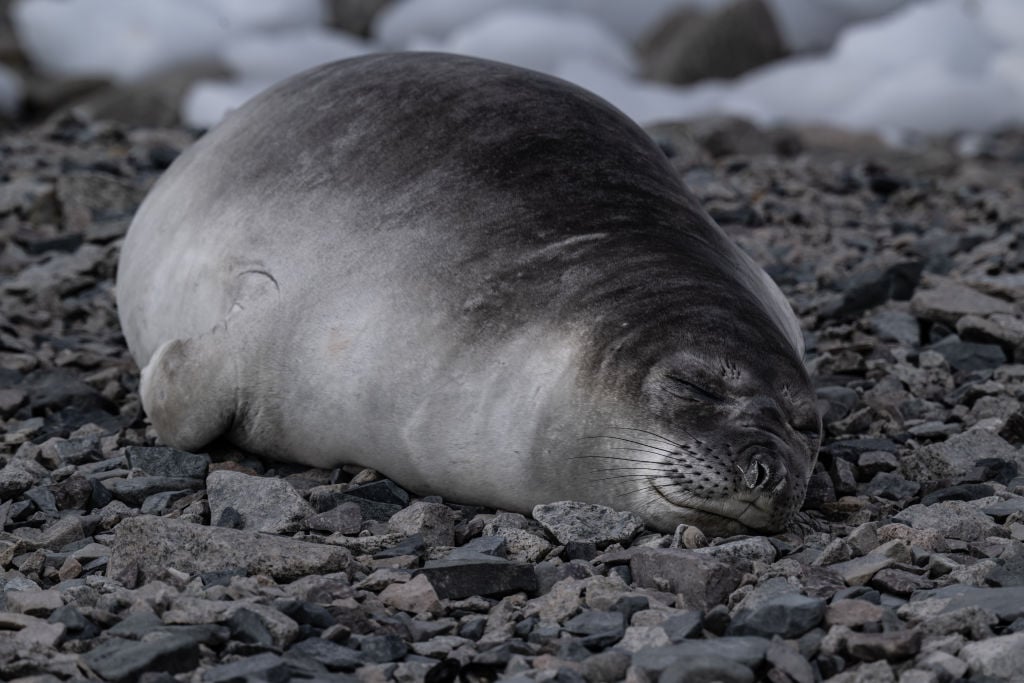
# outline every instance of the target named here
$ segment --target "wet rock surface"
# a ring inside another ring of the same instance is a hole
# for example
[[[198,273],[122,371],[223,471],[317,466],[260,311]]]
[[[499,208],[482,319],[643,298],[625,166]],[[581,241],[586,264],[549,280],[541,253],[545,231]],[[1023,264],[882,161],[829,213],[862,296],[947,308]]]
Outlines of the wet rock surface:
[[[1010,131],[970,146],[984,156],[958,157],[956,140],[935,140],[902,150],[860,145],[861,137],[791,131],[766,133],[716,120],[659,128],[659,141],[684,179],[728,232],[780,283],[802,320],[826,435],[805,508],[789,530],[771,537],[707,538],[695,527],[654,534],[630,515],[580,503],[554,502],[527,516],[414,496],[374,472],[352,467],[323,471],[264,461],[220,443],[198,455],[159,445],[139,408],[138,373],[123,344],[112,299],[119,243],[133,211],[151,184],[193,137],[183,130],[127,128],[65,116],[0,139],[0,679],[34,681],[483,681],[495,679],[561,681],[1011,681],[1019,678],[1024,650],[1024,355],[1024,135]]]

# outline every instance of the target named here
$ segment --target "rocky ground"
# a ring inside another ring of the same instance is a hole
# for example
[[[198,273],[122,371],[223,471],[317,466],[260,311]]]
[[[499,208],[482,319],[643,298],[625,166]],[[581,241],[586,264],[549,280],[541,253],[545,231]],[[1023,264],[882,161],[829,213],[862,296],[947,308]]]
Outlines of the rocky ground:
[[[779,281],[803,319],[827,433],[804,512],[792,530],[777,536],[703,540],[693,528],[666,535],[649,532],[628,514],[559,502],[526,517],[413,496],[369,470],[313,470],[260,461],[224,446],[199,456],[161,448],[147,428],[137,394],[138,375],[119,332],[112,291],[119,241],[144,191],[193,137],[185,131],[130,129],[63,116],[0,141],[0,679],[28,681],[445,681],[718,681],[935,683],[1021,680],[1024,664],[1024,363],[1024,133],[928,142],[900,152],[855,136],[812,130],[759,132],[732,120],[659,127],[652,131],[711,214]]]

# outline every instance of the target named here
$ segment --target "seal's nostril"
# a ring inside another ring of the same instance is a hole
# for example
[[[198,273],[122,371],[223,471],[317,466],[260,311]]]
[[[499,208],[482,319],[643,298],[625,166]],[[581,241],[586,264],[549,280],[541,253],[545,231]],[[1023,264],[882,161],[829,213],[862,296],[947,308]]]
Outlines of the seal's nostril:
[[[753,489],[764,487],[771,477],[771,471],[761,455],[755,455],[747,469],[743,471],[742,476],[744,483],[748,488]]]
[[[772,492],[778,492],[785,483],[786,475],[786,469],[777,459],[766,453],[758,453],[753,456],[746,470],[741,469],[743,484],[750,489],[761,489]]]

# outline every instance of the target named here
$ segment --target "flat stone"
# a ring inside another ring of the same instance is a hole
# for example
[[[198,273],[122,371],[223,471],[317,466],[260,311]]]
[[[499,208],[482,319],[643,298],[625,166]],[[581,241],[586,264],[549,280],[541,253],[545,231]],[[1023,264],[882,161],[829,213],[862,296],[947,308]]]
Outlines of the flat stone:
[[[64,602],[59,592],[53,589],[47,590],[35,590],[5,591],[6,608],[12,611],[39,617],[47,617],[53,611],[63,606]]]
[[[904,459],[901,463],[902,474],[912,480],[946,480],[961,481],[976,469],[982,461],[995,459],[1014,463],[1020,471],[1024,471],[1024,459],[1020,450],[995,433],[984,429],[975,428],[953,436],[941,443],[931,444],[917,450],[914,457]]]
[[[117,576],[134,566],[141,580],[163,577],[165,567],[172,567],[190,574],[240,568],[251,574],[266,574],[280,581],[286,581],[312,574],[332,573],[346,569],[350,561],[350,554],[344,549],[334,546],[307,542],[248,531],[198,525],[174,519],[139,516],[123,520],[116,528],[107,571],[107,576]]]
[[[1024,616],[1024,586],[998,587],[992,588],[961,585],[954,585],[941,588],[919,592],[912,596],[909,607],[925,600],[935,600],[939,602],[938,612],[946,613],[966,608],[979,608],[995,614],[1001,621],[1010,622]]]
[[[480,559],[481,555],[504,559],[507,555],[505,538],[499,536],[480,536],[461,546],[453,548],[444,559],[454,560],[461,559]]]
[[[897,679],[890,665],[885,661],[877,661],[857,665],[828,678],[828,683],[897,683]]]
[[[774,545],[764,536],[755,536],[742,539],[694,549],[693,552],[712,557],[722,562],[733,563],[741,561],[771,563],[776,560],[778,552]]]
[[[998,525],[977,507],[966,502],[958,501],[945,501],[930,506],[920,505],[913,505],[894,515],[893,520],[910,526],[917,529],[930,529],[936,531],[945,537],[965,541],[978,541],[993,535],[1004,535]]]
[[[358,651],[321,638],[309,638],[292,645],[285,654],[285,658],[308,659],[318,662],[331,671],[353,671],[366,662],[364,655]]]
[[[211,667],[204,672],[202,676],[203,683],[236,683],[240,681],[278,681],[283,682],[289,680],[290,674],[288,665],[279,655],[267,652],[232,662]]]
[[[930,276],[926,281],[930,288],[918,288],[911,299],[911,310],[917,317],[945,324],[954,328],[959,319],[965,315],[988,316],[994,314],[1013,314],[1014,310],[1012,304],[947,278]]]
[[[852,632],[846,636],[846,650],[851,656],[864,661],[884,660],[891,661],[900,661],[916,655],[920,649],[921,643],[921,633],[916,630],[897,630],[880,633],[864,633]]]
[[[632,554],[629,564],[633,579],[638,586],[678,594],[683,603],[682,607],[704,611],[723,601],[738,586],[743,574],[733,564],[724,562],[694,550],[659,548],[643,548]]]
[[[867,555],[861,557],[829,565],[829,569],[840,575],[848,586],[864,585],[873,577],[875,573],[895,563],[894,559],[879,555]]]
[[[841,599],[829,604],[824,616],[824,622],[826,626],[841,625],[851,627],[860,627],[879,624],[891,613],[891,609],[860,599]]]
[[[821,622],[826,610],[826,604],[823,599],[809,597],[796,593],[786,593],[770,599],[751,609],[740,609],[732,618],[727,630],[727,634],[740,636],[747,635],[770,638],[776,635],[786,639],[799,637],[816,626]]]
[[[416,501],[392,515],[388,521],[388,527],[390,531],[410,536],[417,534],[421,535],[426,546],[453,546],[455,535],[454,529],[455,517],[454,511],[446,505],[421,501]]]
[[[54,470],[57,466],[69,464],[78,465],[99,460],[102,456],[99,439],[92,437],[69,439],[63,439],[55,437],[48,440],[41,445],[41,457],[47,462],[54,464]]]
[[[494,597],[522,591],[534,594],[538,588],[537,578],[533,566],[525,563],[503,561],[496,559],[488,562],[452,560],[429,561],[417,573],[427,577],[440,599],[461,599],[476,595]]]
[[[658,683],[690,683],[694,681],[714,681],[718,683],[751,683],[755,680],[754,673],[751,668],[722,656],[708,654],[697,656],[680,661],[662,673],[658,679]]]
[[[567,632],[577,636],[602,636],[607,637],[609,642],[605,645],[609,645],[620,640],[625,632],[626,620],[622,613],[587,609],[565,622],[563,627]]]
[[[154,494],[167,491],[198,490],[203,488],[204,482],[200,479],[148,476],[143,476],[126,479],[108,479],[103,482],[103,486],[117,499],[133,507],[138,507],[142,505],[146,498]]]
[[[211,519],[217,520],[227,507],[237,511],[242,521],[242,529],[258,531],[275,534],[289,533],[298,529],[304,519],[314,514],[314,510],[291,484],[279,478],[255,476],[228,470],[215,470],[206,477],[207,492],[211,513]]]
[[[168,447],[155,447],[129,446],[124,450],[130,468],[140,470],[148,476],[202,479],[206,477],[210,461],[209,455],[203,454],[196,454]]]
[[[929,589],[934,587],[934,582],[925,576],[917,575],[907,571],[894,568],[886,568],[876,572],[868,584],[882,592],[903,597],[908,597],[916,591]]]
[[[326,511],[312,515],[306,518],[305,525],[307,529],[328,532],[336,532],[344,534],[357,534],[361,530],[362,522],[362,516],[360,508],[356,503],[348,502],[336,506]]]
[[[345,493],[349,496],[391,505],[397,505],[401,507],[408,505],[410,500],[409,495],[406,491],[389,479],[384,479],[349,488]]]
[[[954,371],[961,372],[970,372],[978,370],[994,369],[1006,363],[1007,359],[1002,347],[996,344],[986,344],[963,341],[956,335],[951,335],[928,347],[943,356]]]
[[[485,529],[485,533],[489,531],[504,540],[506,554],[509,559],[521,562],[535,563],[546,557],[553,547],[547,540],[527,530],[504,526],[500,526],[489,529]]]
[[[186,637],[169,635],[164,637],[143,642],[119,640],[111,640],[83,655],[82,660],[90,670],[108,681],[115,683],[125,683],[138,680],[141,675],[148,672],[161,672],[176,673],[190,671],[199,664],[199,648],[196,642]]]
[[[959,651],[959,657],[967,662],[972,677],[988,676],[995,680],[1010,681],[1018,680],[1024,668],[1024,633],[1014,633],[967,644]]]
[[[652,678],[667,670],[671,670],[696,657],[721,657],[753,669],[763,661],[771,641],[760,637],[742,636],[727,636],[706,640],[687,640],[673,645],[644,649],[634,655],[633,666]]]
[[[362,637],[359,641],[360,651],[368,662],[379,663],[393,662],[402,659],[408,652],[408,645],[400,638],[393,635],[370,635]]]
[[[532,512],[533,518],[538,522],[562,545],[572,542],[595,544],[599,548],[603,548],[613,543],[627,543],[645,527],[642,520],[632,512],[621,512],[605,506],[573,501],[560,501],[536,506]]]
[[[418,574],[405,583],[393,583],[385,588],[379,595],[380,600],[385,604],[396,609],[415,614],[431,613],[436,614],[440,613],[442,607],[437,592],[426,574]]]

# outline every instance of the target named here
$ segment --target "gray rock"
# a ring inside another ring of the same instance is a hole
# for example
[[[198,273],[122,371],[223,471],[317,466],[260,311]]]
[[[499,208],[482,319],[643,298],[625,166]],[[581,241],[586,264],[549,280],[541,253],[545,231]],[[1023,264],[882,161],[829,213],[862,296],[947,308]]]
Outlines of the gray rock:
[[[994,314],[1013,314],[1013,306],[1004,300],[982,293],[972,288],[949,279],[932,276],[926,279],[927,288],[918,288],[911,300],[911,310],[917,317],[945,324],[954,328],[959,319],[966,315],[988,316]]]
[[[910,347],[917,346],[920,336],[919,325],[917,319],[908,313],[890,309],[882,309],[872,314],[868,319],[870,327],[880,340],[888,342],[893,342]]]
[[[145,642],[137,642],[113,639],[83,655],[82,660],[89,669],[108,681],[115,683],[125,683],[138,680],[141,675],[147,672],[163,672],[176,673],[190,671],[199,664],[199,644],[187,636],[168,635]]]
[[[893,472],[899,469],[899,460],[894,453],[886,451],[866,451],[859,454],[857,461],[857,466],[864,478],[869,479],[881,472]]]
[[[865,661],[885,660],[890,661],[900,661],[916,655],[920,649],[922,637],[920,632],[916,630],[894,630],[881,633],[864,633],[852,632],[847,634],[845,646],[847,653],[854,658]]]
[[[289,679],[289,666],[279,655],[268,652],[224,664],[214,666],[204,672],[202,678],[203,683],[235,683],[239,681],[285,681]]]
[[[949,335],[928,348],[940,353],[946,360],[954,371],[967,372],[995,368],[1005,363],[1007,359],[1002,347],[996,344],[986,344],[962,341],[957,335]]]
[[[267,574],[282,582],[312,574],[342,571],[349,566],[350,555],[344,548],[306,542],[247,531],[203,526],[173,519],[141,516],[125,519],[116,527],[107,572],[108,576],[116,577],[134,569],[143,581],[161,577],[167,567],[190,573],[206,572],[240,568],[251,574]]]
[[[829,565],[830,569],[841,576],[848,586],[864,585],[879,571],[894,564],[895,560],[889,557],[877,555],[868,555]]]
[[[209,455],[191,453],[168,447],[152,447],[130,446],[125,449],[125,453],[128,463],[131,468],[140,470],[149,476],[187,478],[205,479],[210,462]]]
[[[41,445],[41,456],[46,462],[53,463],[55,470],[57,466],[69,464],[79,465],[101,459],[102,455],[99,439],[91,437],[67,439],[52,438]]]
[[[273,533],[288,533],[298,529],[302,521],[314,513],[312,508],[290,483],[274,477],[261,477],[228,470],[218,470],[210,473],[206,480],[211,519],[218,520],[226,508],[233,508],[241,517],[243,529]]]
[[[396,661],[404,657],[408,652],[408,645],[400,638],[393,635],[371,635],[362,637],[359,641],[360,651],[367,661],[375,663],[383,663]]]
[[[197,490],[203,488],[203,481],[199,479],[168,477],[143,476],[126,479],[108,479],[103,482],[103,486],[117,499],[133,507],[138,507],[142,505],[146,498],[157,493],[170,491]]]
[[[919,493],[921,486],[918,482],[908,480],[898,474],[890,472],[879,472],[862,488],[865,494],[896,501],[905,501],[911,499]]]
[[[726,563],[749,562],[755,561],[770,564],[775,561],[778,553],[775,547],[766,537],[760,536],[751,537],[710,546],[694,549],[693,552],[709,556]]]
[[[623,613],[615,611],[584,610],[564,623],[563,627],[566,631],[577,636],[586,636],[583,641],[584,645],[592,648],[596,646],[607,647],[621,640],[625,632],[626,626],[626,620]]]
[[[695,610],[684,610],[682,613],[674,614],[661,623],[661,627],[672,642],[677,643],[688,638],[693,638],[700,634],[703,623],[703,616],[701,611]]]
[[[345,534],[358,534],[362,524],[362,516],[360,508],[356,503],[348,502],[336,506],[326,511],[318,513],[306,518],[305,523],[306,529]]]
[[[493,561],[474,561],[452,560],[429,561],[416,573],[426,576],[441,599],[459,599],[474,596],[499,596],[520,591],[535,593],[538,589],[537,577],[532,565],[525,563],[503,561],[495,557]]]
[[[479,560],[481,555],[504,559],[507,555],[506,550],[506,540],[500,536],[482,536],[471,540],[465,544],[452,549],[444,558],[449,560],[472,559]]]
[[[453,510],[446,505],[421,501],[417,501],[394,514],[388,521],[388,527],[390,531],[411,536],[415,534],[420,534],[427,546],[454,546],[454,524],[455,518]]]
[[[958,501],[944,501],[930,506],[920,505],[913,505],[896,514],[892,519],[917,529],[930,529],[938,532],[947,538],[957,539],[965,541],[978,541],[992,535],[1003,535],[1001,528],[978,508],[966,502]]]
[[[410,499],[408,493],[392,481],[387,479],[383,479],[347,489],[346,494],[354,497],[391,505],[397,505],[403,507],[409,504]]]
[[[7,500],[15,499],[31,487],[36,483],[36,476],[30,472],[18,463],[11,463],[0,469],[0,499]]]
[[[667,670],[672,670],[697,657],[721,657],[753,669],[762,663],[771,641],[763,638],[747,636],[727,636],[708,640],[688,640],[675,644],[642,650],[634,655],[633,666],[650,677],[656,676]]]
[[[1024,344],[1024,321],[1018,315],[993,314],[987,317],[968,315],[959,319],[956,324],[956,331],[964,340],[1003,343],[1015,348]]]
[[[722,656],[706,654],[688,658],[679,662],[663,672],[658,679],[658,683],[689,683],[693,681],[714,681],[718,683],[751,683],[755,680],[754,673],[751,668]]]
[[[787,639],[798,637],[820,624],[825,613],[826,605],[824,599],[807,597],[798,593],[787,593],[768,600],[752,609],[740,611],[733,615],[727,631],[729,635],[749,635],[770,638],[777,635]]]
[[[829,683],[896,683],[897,680],[890,665],[884,661],[866,663],[853,667],[827,679]]]
[[[644,528],[642,520],[631,512],[620,512],[604,506],[573,501],[561,501],[533,507],[532,516],[562,545],[572,542],[593,543],[599,548],[603,548],[613,543],[627,543]]]
[[[24,614],[41,617],[48,617],[50,613],[62,607],[64,603],[59,591],[51,590],[7,590],[4,594],[7,610]]]
[[[288,659],[311,660],[318,662],[331,671],[353,671],[366,662],[366,657],[358,651],[321,638],[309,638],[292,645],[284,655]]]
[[[639,586],[679,594],[686,608],[704,611],[721,602],[739,585],[743,573],[733,564],[724,562],[692,550],[660,548],[643,548],[632,554],[629,564],[633,579]]]
[[[379,595],[381,601],[392,608],[415,614],[431,613],[435,614],[440,613],[441,607],[438,594],[427,575],[420,574],[404,583],[394,583],[385,588]]]
[[[934,600],[938,602],[937,610],[943,614],[966,608],[979,608],[995,614],[1001,621],[1010,622],[1024,616],[1024,586],[1000,587],[991,588],[960,585],[953,585],[937,589],[922,591],[912,596],[908,607],[913,606],[924,600]],[[928,614],[934,614],[933,610]]]
[[[988,459],[996,459],[1014,463],[1020,471],[1024,471],[1024,458],[1018,449],[996,434],[987,430],[975,428],[953,436],[943,442],[926,446],[917,450],[913,458],[906,458],[901,461],[902,474],[910,480],[918,481],[950,479],[956,481],[960,481],[977,467],[980,461]]]
[[[797,649],[777,640],[773,640],[766,652],[765,656],[769,665],[783,672],[796,683],[815,683],[816,679],[813,667],[807,659]]]

